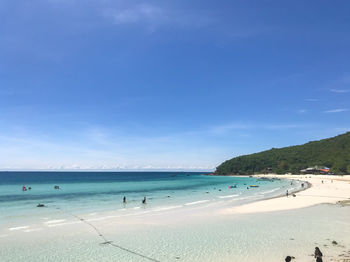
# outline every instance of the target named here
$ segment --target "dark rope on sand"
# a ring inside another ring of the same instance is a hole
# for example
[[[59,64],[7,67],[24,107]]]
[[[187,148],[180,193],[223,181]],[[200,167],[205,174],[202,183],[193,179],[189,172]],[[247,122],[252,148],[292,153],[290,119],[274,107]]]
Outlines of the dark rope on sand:
[[[161,262],[158,260],[147,256],[137,252],[113,243],[113,241],[108,240],[100,231],[96,226],[82,218],[69,212],[65,211],[64,211],[59,207],[55,208],[58,209],[61,211],[74,217],[80,221],[88,225],[92,228],[93,228],[96,233],[97,233],[99,237],[101,237],[104,241],[105,242],[99,244],[102,245],[109,245],[115,247],[132,254],[154,262]]]

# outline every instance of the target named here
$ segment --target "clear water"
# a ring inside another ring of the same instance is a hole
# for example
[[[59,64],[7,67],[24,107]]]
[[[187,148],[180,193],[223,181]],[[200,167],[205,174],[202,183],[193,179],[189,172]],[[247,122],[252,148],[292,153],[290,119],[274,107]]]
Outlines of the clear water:
[[[140,208],[154,209],[169,208],[176,206],[189,206],[203,204],[214,201],[220,202],[225,201],[230,201],[236,204],[274,196],[285,193],[287,189],[291,190],[299,188],[297,181],[292,185],[286,180],[263,181],[250,177],[229,177],[209,176],[198,173],[160,172],[0,172],[0,223],[9,222],[13,223],[24,217],[41,217],[46,216],[53,212],[53,208],[61,208],[68,212],[79,213],[99,212],[113,210],[126,210],[132,212]],[[147,200],[147,206],[142,205],[141,201],[145,196]],[[36,208],[38,203],[44,204],[48,208]],[[22,192],[22,185],[33,188]],[[123,204],[122,200],[125,195],[128,204]],[[59,186],[59,190],[54,189],[55,184]],[[252,189],[250,185],[260,186]],[[237,186],[230,189],[229,186]]]

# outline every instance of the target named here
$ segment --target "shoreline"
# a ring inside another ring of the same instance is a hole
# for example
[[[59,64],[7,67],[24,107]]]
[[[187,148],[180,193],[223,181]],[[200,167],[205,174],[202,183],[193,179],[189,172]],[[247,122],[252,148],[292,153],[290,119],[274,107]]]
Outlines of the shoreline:
[[[277,196],[230,208],[223,209],[221,212],[224,214],[241,214],[256,213],[273,212],[303,208],[309,207],[321,204],[335,204],[341,201],[348,200],[350,199],[350,176],[346,177],[342,176],[316,175],[286,175],[269,174],[265,175],[253,175],[253,177],[276,178],[302,181],[307,184],[307,187],[292,193],[288,197],[283,195]],[[294,193],[296,197],[292,197]]]
[[[270,261],[275,262],[282,261],[286,255],[295,255],[298,261],[305,262],[310,261],[309,252],[313,250],[316,241],[325,254],[325,258],[340,262],[345,248],[350,246],[347,236],[350,232],[348,219],[350,210],[339,205],[321,205],[309,208],[295,207],[295,201],[302,202],[313,194],[312,200],[318,199],[324,203],[330,199],[334,202],[347,197],[342,195],[343,190],[348,190],[350,199],[350,179],[344,178],[340,181],[330,178],[306,176],[287,177],[278,175],[278,178],[299,180],[305,183],[305,188],[294,187],[297,197],[275,196],[233,207],[234,201],[206,202],[202,205],[192,205],[181,208],[152,210],[138,209],[134,215],[119,211],[102,212],[88,214],[77,212],[71,214],[62,210],[57,210],[61,217],[51,217],[34,225],[22,224],[13,226],[0,234],[1,256],[10,259],[6,261],[20,261],[24,256],[28,262],[34,262],[38,260],[37,254],[53,259],[48,261],[66,261],[70,260],[83,261],[140,261],[141,257],[147,256],[158,261],[182,261],[186,262],[237,261]],[[283,204],[286,208],[267,211],[265,205],[274,207],[275,202]],[[318,195],[320,190],[329,191],[327,199]],[[331,198],[337,190],[341,192],[341,197]],[[334,239],[340,244],[335,246],[331,243]],[[282,211],[275,214],[271,211]],[[290,190],[288,186],[282,188]],[[69,248],[73,252],[66,252]]]

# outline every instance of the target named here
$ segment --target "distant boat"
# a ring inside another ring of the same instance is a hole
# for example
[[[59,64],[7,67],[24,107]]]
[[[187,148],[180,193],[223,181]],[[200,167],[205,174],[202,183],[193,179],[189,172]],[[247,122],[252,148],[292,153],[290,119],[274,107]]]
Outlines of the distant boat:
[[[260,187],[257,185],[250,185],[250,187]]]
[[[263,178],[258,178],[257,181],[267,181],[274,182],[272,181],[275,179],[267,178],[261,177]]]

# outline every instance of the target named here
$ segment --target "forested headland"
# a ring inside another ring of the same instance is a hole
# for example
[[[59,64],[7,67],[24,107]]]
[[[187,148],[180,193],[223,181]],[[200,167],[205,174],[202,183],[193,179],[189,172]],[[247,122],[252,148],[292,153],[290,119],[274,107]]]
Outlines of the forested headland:
[[[258,173],[266,173],[268,172],[281,174],[288,173],[298,174],[301,169],[316,166],[329,167],[331,172],[338,174],[350,174],[350,132],[330,138],[317,141],[313,141],[302,145],[293,146],[281,148],[273,148],[269,150],[247,155],[239,156],[226,161],[217,167],[215,173],[221,175],[236,174],[244,175]]]

